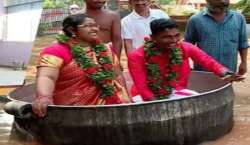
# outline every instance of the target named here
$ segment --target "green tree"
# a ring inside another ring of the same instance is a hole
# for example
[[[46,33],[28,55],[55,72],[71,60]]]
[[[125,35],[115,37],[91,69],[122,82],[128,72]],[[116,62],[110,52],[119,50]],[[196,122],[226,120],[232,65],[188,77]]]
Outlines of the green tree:
[[[54,6],[54,4],[52,0],[45,0],[43,3],[43,8],[53,8]]]
[[[246,16],[250,16],[250,0],[240,0],[240,1],[231,7],[234,9],[240,10],[242,14]]]
[[[161,5],[171,4],[176,3],[176,0],[156,0],[157,3]]]
[[[78,4],[81,8],[83,5],[83,1],[85,0],[44,0],[43,7],[43,8],[47,9],[52,8],[67,8],[72,4]]]

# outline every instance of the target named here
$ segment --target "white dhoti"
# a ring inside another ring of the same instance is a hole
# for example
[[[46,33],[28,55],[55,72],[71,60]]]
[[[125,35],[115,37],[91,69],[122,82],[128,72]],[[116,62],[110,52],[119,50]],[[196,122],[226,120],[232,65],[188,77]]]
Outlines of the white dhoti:
[[[186,97],[194,95],[198,95],[199,93],[193,90],[187,89],[181,89],[183,90],[180,90],[176,91],[178,90],[173,90],[172,94],[170,94],[168,100],[172,100]],[[144,102],[141,96],[139,95],[134,96],[132,98],[133,102],[138,103]]]

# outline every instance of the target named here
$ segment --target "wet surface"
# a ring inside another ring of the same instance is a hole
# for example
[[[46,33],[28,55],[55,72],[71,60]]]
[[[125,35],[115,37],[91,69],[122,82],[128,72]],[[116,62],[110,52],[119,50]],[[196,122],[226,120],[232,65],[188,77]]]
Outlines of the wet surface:
[[[9,137],[12,124],[13,120],[14,120],[13,117],[13,116],[6,114],[3,110],[3,108],[4,104],[2,103],[0,103],[0,145],[8,143],[7,142]]]

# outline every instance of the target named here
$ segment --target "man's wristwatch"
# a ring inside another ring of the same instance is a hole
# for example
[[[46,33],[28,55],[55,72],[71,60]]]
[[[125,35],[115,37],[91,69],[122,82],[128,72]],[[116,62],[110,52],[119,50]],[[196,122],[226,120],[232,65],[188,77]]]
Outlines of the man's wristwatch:
[[[228,71],[224,73],[222,77],[230,76],[235,74],[235,73],[231,71]]]

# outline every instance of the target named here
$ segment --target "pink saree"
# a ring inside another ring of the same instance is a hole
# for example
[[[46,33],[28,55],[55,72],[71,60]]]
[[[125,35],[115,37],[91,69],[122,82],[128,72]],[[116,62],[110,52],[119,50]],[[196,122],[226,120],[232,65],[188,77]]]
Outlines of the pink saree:
[[[93,105],[116,104],[127,103],[131,102],[128,96],[125,88],[116,80],[113,81],[115,88],[115,95],[109,97],[101,98],[101,91],[90,78],[88,78],[83,70],[79,67],[77,65],[72,58],[71,54],[70,49],[67,45],[57,43],[43,50],[40,56],[40,59],[38,67],[52,67],[60,69],[59,77],[56,83],[55,88],[53,95],[53,100],[54,104],[59,105]],[[108,47],[110,51],[110,55],[112,59],[114,66],[118,65],[118,61],[112,50],[110,45],[106,47]],[[92,57],[94,53],[91,51],[87,54]]]

